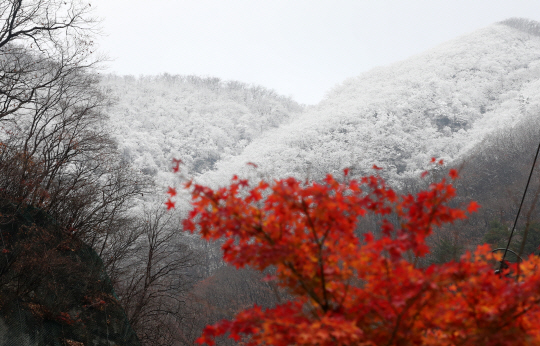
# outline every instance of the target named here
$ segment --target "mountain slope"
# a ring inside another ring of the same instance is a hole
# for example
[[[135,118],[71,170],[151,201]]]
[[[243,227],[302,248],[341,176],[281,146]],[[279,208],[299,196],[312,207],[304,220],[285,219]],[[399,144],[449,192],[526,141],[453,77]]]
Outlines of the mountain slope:
[[[540,38],[535,31],[539,23],[525,20],[513,19],[484,28],[443,44],[426,52],[389,66],[377,68],[344,82],[332,90],[320,104],[307,110],[291,122],[269,131],[249,144],[240,155],[228,158],[216,164],[216,171],[208,172],[201,177],[204,182],[220,184],[236,172],[248,173],[250,169],[245,167],[245,162],[254,162],[260,165],[259,174],[275,177],[290,175],[319,179],[327,172],[335,172],[349,166],[359,174],[369,172],[372,164],[385,167],[385,176],[395,182],[405,176],[415,175],[426,166],[431,157],[441,157],[448,161],[458,160],[492,131],[514,126],[524,115],[538,113],[540,109]]]
[[[168,179],[172,157],[183,159],[187,171],[196,174],[212,169],[215,163],[227,156],[238,154],[252,141],[265,131],[287,122],[303,110],[301,106],[289,98],[278,95],[273,91],[257,86],[248,85],[238,82],[225,82],[215,78],[205,78],[193,76],[174,76],[166,75],[140,77],[107,75],[103,78],[102,84],[117,101],[109,110],[111,125],[114,129],[124,160],[132,162],[142,173],[157,179]]]

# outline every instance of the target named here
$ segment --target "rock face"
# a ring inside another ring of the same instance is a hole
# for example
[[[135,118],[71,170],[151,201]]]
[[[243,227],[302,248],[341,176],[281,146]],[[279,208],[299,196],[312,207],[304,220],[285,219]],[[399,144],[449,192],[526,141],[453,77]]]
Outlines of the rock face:
[[[105,272],[100,258],[93,250],[68,231],[64,230],[45,213],[35,208],[15,205],[0,199],[0,346],[139,346],[139,342],[115,296],[112,285]]]

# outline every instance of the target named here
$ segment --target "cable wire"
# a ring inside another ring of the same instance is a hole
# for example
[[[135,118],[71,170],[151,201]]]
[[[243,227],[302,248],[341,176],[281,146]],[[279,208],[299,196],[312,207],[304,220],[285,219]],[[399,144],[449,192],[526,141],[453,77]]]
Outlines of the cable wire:
[[[540,150],[540,141],[539,143],[533,163],[531,169],[525,189],[514,223],[505,251],[502,258],[500,262],[499,270],[495,272],[499,273],[502,271],[504,264],[504,260],[508,251],[511,242],[517,223],[526,195],[531,179],[536,163]]]

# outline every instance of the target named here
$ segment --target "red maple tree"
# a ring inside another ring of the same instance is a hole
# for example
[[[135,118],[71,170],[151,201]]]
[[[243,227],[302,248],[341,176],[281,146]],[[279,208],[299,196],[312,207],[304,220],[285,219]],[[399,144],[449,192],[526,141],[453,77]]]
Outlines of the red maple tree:
[[[474,201],[464,209],[450,207],[449,203],[456,194],[451,182],[445,179],[414,195],[399,195],[378,176],[365,177],[359,180],[348,179],[346,169],[344,181],[339,181],[329,174],[323,182],[304,183],[293,178],[278,180],[271,184],[263,181],[252,187],[248,181],[234,177],[230,185],[216,190],[189,182],[185,186],[191,189],[193,208],[183,225],[185,230],[198,233],[206,240],[225,239],[222,247],[225,261],[239,268],[248,266],[262,271],[270,267],[274,268],[276,283],[296,297],[291,301],[266,310],[256,306],[238,313],[233,321],[225,320],[206,328],[197,342],[213,345],[217,336],[225,335],[249,345],[521,345],[540,344],[540,273],[536,270],[540,260],[534,256],[519,265],[509,267],[520,275],[495,275],[492,263],[494,259],[487,246],[480,246],[472,253],[465,254],[460,261],[422,267],[407,259],[425,256],[429,251],[426,241],[433,228],[462,219],[479,207]],[[383,219],[378,237],[367,231],[361,239],[356,235],[358,220],[369,213],[378,215]],[[449,174],[452,180],[457,178],[457,172],[453,169]],[[387,221],[391,214],[398,222]]]

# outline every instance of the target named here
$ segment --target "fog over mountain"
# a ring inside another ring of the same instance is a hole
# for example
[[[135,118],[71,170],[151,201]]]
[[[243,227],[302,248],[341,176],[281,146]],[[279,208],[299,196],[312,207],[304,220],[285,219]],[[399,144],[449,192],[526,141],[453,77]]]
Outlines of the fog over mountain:
[[[326,97],[316,106],[304,108],[293,101],[261,87],[209,78],[177,76],[140,77],[105,77],[104,84],[120,101],[110,112],[124,158],[133,162],[143,173],[169,183],[170,158],[175,157],[185,160],[188,172],[209,184],[225,184],[235,172],[245,175],[262,175],[273,178],[291,175],[301,178],[320,179],[326,172],[335,173],[350,166],[355,174],[369,173],[373,164],[386,168],[383,174],[395,184],[403,177],[414,176],[427,167],[431,157],[443,158],[448,162],[457,162],[489,133],[516,125],[525,115],[538,113],[540,106],[537,96],[540,91],[540,32],[538,23],[522,19],[509,19],[455,39],[401,62],[378,68],[347,80],[327,93]],[[256,163],[259,167],[256,173],[246,162]]]

